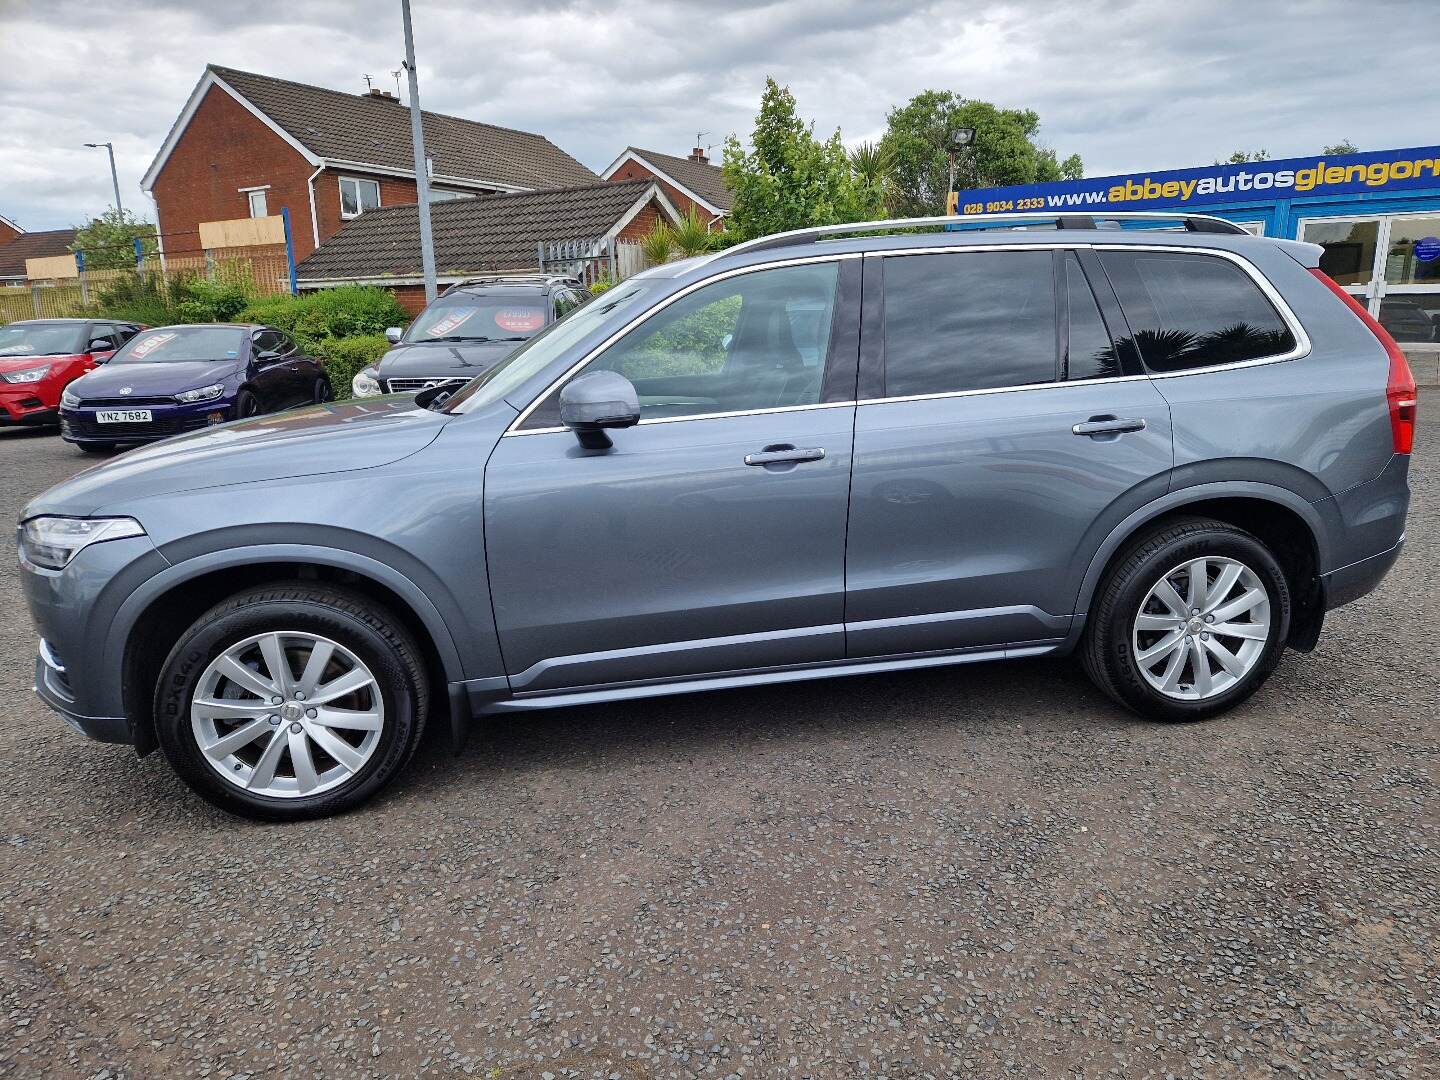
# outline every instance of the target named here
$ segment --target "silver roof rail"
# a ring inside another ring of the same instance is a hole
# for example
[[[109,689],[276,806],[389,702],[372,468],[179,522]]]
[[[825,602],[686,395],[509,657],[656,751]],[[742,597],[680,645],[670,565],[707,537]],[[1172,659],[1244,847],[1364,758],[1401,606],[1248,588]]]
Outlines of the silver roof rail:
[[[1150,211],[1121,211],[1095,214],[1050,212],[949,215],[848,223],[804,228],[755,238],[721,250],[720,256],[793,244],[810,243],[829,237],[908,228],[941,226],[959,223],[994,224],[994,228],[1013,228],[1026,224],[1052,223],[1055,229],[1097,229],[1100,221],[1152,220],[1156,221],[1169,220],[1182,224],[1186,231],[1249,235],[1239,225],[1218,216],[1180,212]]]

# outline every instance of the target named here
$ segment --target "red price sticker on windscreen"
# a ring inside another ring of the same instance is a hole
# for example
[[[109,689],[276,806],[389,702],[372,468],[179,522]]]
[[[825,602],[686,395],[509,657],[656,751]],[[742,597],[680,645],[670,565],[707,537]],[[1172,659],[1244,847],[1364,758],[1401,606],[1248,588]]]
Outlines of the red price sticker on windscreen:
[[[178,336],[173,332],[153,335],[143,339],[133,347],[130,354],[132,358],[144,358]]]
[[[456,329],[476,314],[478,308],[459,308],[428,328],[425,333],[431,337],[439,337],[448,336]]]
[[[512,307],[498,310],[494,316],[496,324],[502,329],[513,333],[539,330],[545,322],[542,309],[527,307]]]

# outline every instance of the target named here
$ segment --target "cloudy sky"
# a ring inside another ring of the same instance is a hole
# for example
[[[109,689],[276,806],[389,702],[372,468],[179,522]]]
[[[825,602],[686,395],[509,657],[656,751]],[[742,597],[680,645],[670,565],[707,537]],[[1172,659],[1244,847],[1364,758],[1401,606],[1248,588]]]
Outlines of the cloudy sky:
[[[848,143],[878,136],[888,109],[923,89],[936,88],[1040,112],[1043,141],[1064,155],[1079,152],[1089,175],[1206,164],[1236,149],[1264,147],[1275,157],[1307,154],[1346,137],[1367,150],[1439,143],[1440,85],[1432,75],[1440,39],[1440,0],[1127,0],[1026,0],[925,3],[918,0],[655,0],[617,3],[550,0],[413,0],[423,103],[430,109],[540,132],[598,171],[627,143],[685,154],[698,130],[716,149],[728,132],[748,133],[766,74],[789,85],[822,134],[839,127]],[[33,230],[83,222],[112,202],[105,152],[83,149],[83,142],[114,140],[125,205],[152,212],[137,184],[207,61],[359,93],[367,72],[389,87],[403,53],[398,0],[0,0],[0,213]]]

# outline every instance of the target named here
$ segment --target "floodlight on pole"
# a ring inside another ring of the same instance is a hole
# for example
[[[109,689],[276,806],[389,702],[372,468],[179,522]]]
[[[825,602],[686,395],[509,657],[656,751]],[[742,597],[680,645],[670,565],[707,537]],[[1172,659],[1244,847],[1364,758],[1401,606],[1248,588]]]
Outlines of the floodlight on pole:
[[[949,177],[946,213],[953,214],[957,213],[958,195],[956,189],[956,169],[957,155],[964,149],[973,145],[976,131],[975,127],[963,127],[950,130],[946,136],[946,147],[949,163]]]
[[[118,179],[112,143],[107,141],[103,143],[87,143],[83,145],[88,148],[99,148],[104,147],[108,153],[117,214],[123,215]]]

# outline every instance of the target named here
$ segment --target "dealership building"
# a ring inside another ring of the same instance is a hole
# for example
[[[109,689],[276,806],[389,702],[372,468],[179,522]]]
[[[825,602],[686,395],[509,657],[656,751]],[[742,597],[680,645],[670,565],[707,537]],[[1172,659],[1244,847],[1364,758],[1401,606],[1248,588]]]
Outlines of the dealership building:
[[[1323,246],[1322,268],[1371,312],[1424,368],[1433,368],[1440,355],[1440,145],[1326,157],[1319,156],[1113,176],[960,192],[960,213],[983,213],[1039,211],[1102,215],[1107,211],[1187,210],[1223,217],[1256,234],[1311,242]]]

